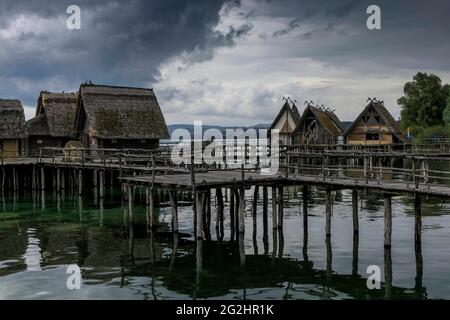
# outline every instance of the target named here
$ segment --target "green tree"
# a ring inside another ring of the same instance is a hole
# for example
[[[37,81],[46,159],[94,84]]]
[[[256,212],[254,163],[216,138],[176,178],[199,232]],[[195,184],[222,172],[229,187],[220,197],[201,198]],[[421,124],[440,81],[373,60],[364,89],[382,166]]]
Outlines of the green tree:
[[[445,125],[450,126],[450,95],[449,93],[447,100],[447,105],[443,113],[443,118]]]
[[[447,98],[450,92],[450,88],[449,84],[443,85],[441,80],[437,75],[418,72],[413,78],[413,82],[407,82],[404,87],[404,96],[398,99],[397,103],[401,106],[402,109],[400,114],[402,126],[405,128],[410,126],[423,127],[427,127],[444,124],[443,113],[447,103]]]

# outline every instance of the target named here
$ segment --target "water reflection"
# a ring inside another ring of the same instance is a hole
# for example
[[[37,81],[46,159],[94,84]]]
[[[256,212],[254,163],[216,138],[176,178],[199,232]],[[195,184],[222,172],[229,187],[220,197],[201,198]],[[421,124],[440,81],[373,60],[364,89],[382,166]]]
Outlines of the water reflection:
[[[42,192],[18,197],[15,205],[13,198],[5,195],[5,208],[0,217],[0,298],[21,297],[21,288],[32,286],[37,298],[39,292],[47,292],[47,297],[60,297],[70,293],[54,284],[63,283],[66,275],[60,271],[66,265],[76,263],[82,268],[85,286],[82,291],[84,295],[96,298],[114,297],[159,299],[164,298],[273,298],[277,299],[348,298],[366,299],[403,298],[420,299],[428,297],[430,288],[439,288],[439,283],[424,283],[424,263],[421,241],[414,241],[414,230],[407,228],[411,242],[393,242],[394,251],[400,258],[394,257],[390,250],[382,251],[382,202],[369,220],[366,211],[362,210],[360,235],[352,233],[350,194],[343,193],[333,211],[333,235],[324,242],[323,223],[323,197],[315,190],[310,190],[306,195],[302,195],[302,215],[298,216],[298,201],[285,207],[285,225],[283,229],[273,228],[270,234],[268,223],[264,223],[264,214],[258,215],[257,226],[252,233],[253,215],[247,218],[247,234],[239,236],[236,242],[217,241],[214,233],[211,241],[198,241],[192,237],[192,206],[180,207],[180,235],[170,233],[170,208],[161,208],[161,217],[158,230],[150,233],[146,227],[145,205],[135,207],[135,223],[123,225],[124,211],[118,196],[116,202],[105,199],[90,199],[62,193],[44,200],[47,207],[42,211]],[[367,264],[384,264],[383,290],[367,290],[366,285],[367,274],[363,271],[359,275],[358,267],[365,271]],[[415,278],[410,282],[397,282],[399,272],[404,272],[410,261],[400,261],[415,247]],[[411,226],[411,217],[396,209],[393,218],[404,217],[406,222],[395,220],[394,227]],[[23,274],[25,270],[35,270],[32,280]],[[229,215],[225,215],[225,230],[229,236]],[[402,200],[394,201],[394,208],[400,206]],[[427,264],[427,272],[438,266]],[[9,289],[13,286],[19,288],[15,294]],[[268,210],[267,221],[272,213]],[[264,247],[264,252],[255,249]],[[445,291],[438,291],[445,297]],[[378,261],[377,253],[382,252]]]

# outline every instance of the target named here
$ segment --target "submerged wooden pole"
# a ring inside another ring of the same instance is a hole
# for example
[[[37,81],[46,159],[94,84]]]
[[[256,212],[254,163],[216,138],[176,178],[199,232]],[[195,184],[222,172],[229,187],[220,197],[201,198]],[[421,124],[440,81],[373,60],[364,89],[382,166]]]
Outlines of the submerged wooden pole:
[[[240,189],[239,190],[240,195],[239,196],[239,233],[244,235],[245,231],[245,179],[244,164],[242,164],[241,167],[241,175],[242,185]]]
[[[45,189],[45,172],[44,167],[42,167],[40,168],[41,174],[41,190],[44,191]]]
[[[284,191],[283,186],[280,186],[278,190],[278,228],[281,229],[283,228],[283,218],[284,214],[283,191]]]
[[[216,236],[219,241],[222,241],[224,236],[224,201],[222,192],[222,188],[216,188],[217,209],[216,222]]]
[[[205,196],[203,192],[200,192],[196,191],[196,196],[195,194],[196,202],[196,213],[197,219],[196,217],[197,227],[197,239],[199,240],[203,240],[204,236],[203,227],[203,206],[204,198]]]
[[[277,202],[276,187],[274,186],[272,186],[272,224],[273,229],[276,229],[278,225],[277,220]]]
[[[134,199],[133,188],[131,185],[127,185],[127,191],[128,197],[127,195],[128,201],[128,211],[129,223],[133,223],[134,221],[133,203]]]
[[[230,189],[230,241],[232,241],[234,240],[235,230],[235,195],[234,190]]]
[[[326,192],[325,206],[326,208],[326,224],[325,229],[326,233],[326,237],[330,237],[331,235],[331,212],[332,208],[331,197],[331,189],[327,189]]]
[[[83,171],[84,170],[80,169],[78,171],[78,194],[81,196],[83,192]]]
[[[100,199],[102,199],[104,198],[105,182],[105,172],[104,170],[100,170],[99,175],[99,193]],[[95,174],[97,174],[96,171]]]
[[[61,190],[61,172],[59,166],[56,170],[56,189],[59,194]]]
[[[264,254],[267,254],[269,249],[268,246],[268,188],[267,186],[263,186],[263,236],[264,250]]]
[[[353,228],[354,234],[360,233],[359,232],[359,227],[358,208],[358,191],[357,189],[353,189],[352,192],[352,204],[353,222]]]
[[[390,248],[391,246],[392,226],[392,212],[391,199],[391,195],[385,193],[384,198],[384,247],[386,248]]]
[[[308,187],[307,185],[303,185],[302,199],[303,201],[302,205],[303,217],[303,221],[304,231],[306,227],[306,231],[307,230],[308,220]]]
[[[177,196],[176,191],[171,190],[170,192],[169,190],[169,194],[172,210],[172,229],[174,233],[178,233],[179,232],[178,225],[178,213],[177,200]]]
[[[253,223],[253,227],[254,233],[256,236],[257,224],[257,202],[259,195],[259,186],[255,185],[254,190],[253,201],[252,205]]]
[[[415,223],[415,242],[421,242],[421,231],[422,227],[421,210],[421,199],[420,195],[416,194],[415,193],[414,203]]]

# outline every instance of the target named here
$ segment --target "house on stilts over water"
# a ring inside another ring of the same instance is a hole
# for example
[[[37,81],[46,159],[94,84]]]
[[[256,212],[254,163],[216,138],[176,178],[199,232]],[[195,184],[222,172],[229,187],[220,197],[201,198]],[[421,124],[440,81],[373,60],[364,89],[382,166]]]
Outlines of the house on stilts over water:
[[[39,94],[35,117],[27,121],[29,129],[29,155],[38,155],[41,147],[65,147],[67,142],[73,140],[75,131],[75,120],[77,101],[77,93],[53,93],[44,91]]]
[[[343,130],[341,122],[333,110],[323,107],[313,106],[313,102],[307,102],[307,106],[304,111],[296,127],[291,134],[292,144],[336,144],[341,142],[342,138]]]
[[[159,140],[169,138],[167,126],[156,97],[152,89],[99,85],[85,83],[80,86],[78,97],[75,125],[76,137],[84,147],[93,149],[98,148],[128,148],[151,149],[159,147]]]
[[[17,100],[0,99],[0,150],[2,159],[7,158],[12,158],[27,155],[27,144],[28,132],[25,120],[24,110],[21,102]]]
[[[344,136],[347,144],[358,145],[376,145],[399,144],[407,143],[399,124],[385,107],[383,101],[379,101],[375,98],[372,99],[368,98],[369,103],[359,115],[350,127],[345,131]]]
[[[294,101],[289,98],[287,98],[277,116],[270,127],[270,130],[279,129],[279,141],[280,145],[291,145],[291,134],[297,125],[297,124],[300,119],[300,115]]]

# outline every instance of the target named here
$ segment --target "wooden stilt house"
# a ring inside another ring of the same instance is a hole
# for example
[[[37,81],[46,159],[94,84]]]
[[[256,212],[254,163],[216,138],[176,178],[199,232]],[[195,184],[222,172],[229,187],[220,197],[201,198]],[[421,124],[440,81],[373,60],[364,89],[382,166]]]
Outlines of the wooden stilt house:
[[[321,107],[315,107],[309,103],[308,104],[303,113],[303,114],[291,136],[293,144],[337,144],[342,137],[343,131],[341,123],[334,111]]]
[[[8,158],[12,158],[26,155],[27,151],[27,144],[28,132],[25,119],[23,106],[19,100],[10,100],[0,99],[0,150],[2,159]]]
[[[375,99],[369,99],[369,103],[359,115],[350,127],[345,131],[344,136],[346,143],[355,145],[359,144],[364,145],[382,145],[403,143],[407,142],[399,125],[384,105],[384,103]]]
[[[87,83],[80,86],[77,104],[76,121],[76,131],[77,139],[81,141],[84,147],[93,149],[98,148],[128,148],[151,149],[159,147],[159,140],[169,138],[167,126],[156,97],[152,89],[98,85]]]
[[[273,122],[269,130],[278,129],[279,131],[279,141],[280,145],[287,145],[291,144],[291,134],[295,128],[300,118],[299,112],[295,104],[296,103],[292,103],[292,107],[289,103],[290,99],[286,100],[274,121]]]
[[[77,98],[77,94],[73,93],[54,93],[43,91],[39,97],[35,117],[27,121],[29,129],[29,154],[34,155],[39,154],[39,149],[43,147],[64,147],[66,143],[74,138],[75,128],[75,119]]]

